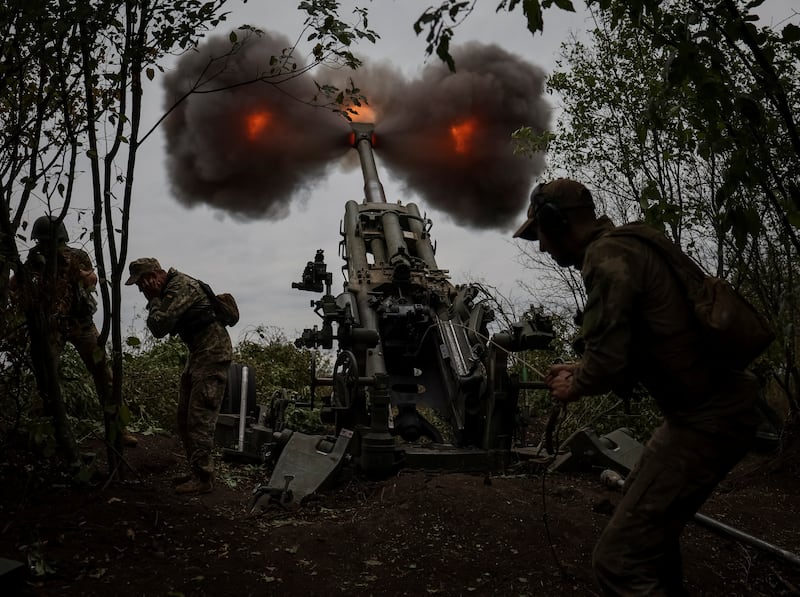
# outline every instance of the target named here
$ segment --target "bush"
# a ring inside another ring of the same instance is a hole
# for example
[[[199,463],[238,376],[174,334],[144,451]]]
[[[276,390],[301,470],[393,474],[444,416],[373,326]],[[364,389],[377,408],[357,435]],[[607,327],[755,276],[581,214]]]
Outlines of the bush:
[[[131,411],[132,419],[129,427],[136,430],[161,429],[175,431],[175,423],[180,377],[188,357],[188,350],[180,339],[175,337],[159,341],[149,336],[145,345],[135,338],[129,340],[129,352],[125,354],[123,389],[123,395]],[[256,400],[258,404],[268,405],[274,391],[283,389],[306,397],[310,395],[311,364],[318,356],[313,351],[298,348],[286,340],[285,336],[275,328],[257,327],[234,347],[233,361],[247,366],[254,374],[256,386]],[[318,375],[329,374],[331,367],[329,358],[323,358],[321,366],[317,365]]]
[[[256,383],[256,396],[258,404],[267,404],[273,393],[278,390],[286,389],[296,393],[305,398],[310,397],[311,372],[313,363],[316,359],[316,375],[321,376],[331,375],[332,369],[331,358],[305,348],[298,348],[286,339],[285,335],[276,328],[260,326],[244,337],[235,348],[234,361],[248,366],[254,371]]]
[[[122,391],[124,399],[131,412],[131,421],[127,427],[143,432],[162,429],[174,432],[180,377],[188,357],[188,349],[177,336],[162,340],[151,339],[146,347],[134,343],[134,350],[124,354]]]

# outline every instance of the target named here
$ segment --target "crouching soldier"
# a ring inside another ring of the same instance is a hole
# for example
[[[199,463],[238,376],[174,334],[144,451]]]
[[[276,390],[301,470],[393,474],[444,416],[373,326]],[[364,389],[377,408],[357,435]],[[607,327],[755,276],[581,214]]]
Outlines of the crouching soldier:
[[[209,298],[195,279],[172,268],[165,272],[155,258],[139,258],[130,263],[128,285],[136,285],[148,301],[147,326],[154,336],[178,335],[187,346],[190,354],[180,382],[177,421],[178,432],[185,450],[191,475],[174,489],[179,494],[209,493],[213,488],[214,467],[212,455],[214,432],[227,381],[227,372],[232,359],[232,347],[229,335],[223,324],[219,322]]]

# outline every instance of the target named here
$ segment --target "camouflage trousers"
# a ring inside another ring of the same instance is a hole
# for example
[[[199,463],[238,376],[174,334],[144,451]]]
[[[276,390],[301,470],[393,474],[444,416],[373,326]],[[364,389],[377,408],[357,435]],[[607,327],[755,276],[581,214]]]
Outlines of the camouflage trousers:
[[[98,345],[99,332],[92,321],[85,322],[73,320],[55,333],[55,358],[59,358],[67,342],[71,343],[75,348],[93,379],[100,404],[104,406],[110,401],[112,386],[112,374],[104,348]]]
[[[594,549],[593,566],[596,579],[606,595],[635,596],[660,596],[687,595],[684,585],[679,540],[682,530],[710,495],[718,484],[746,452],[755,433],[751,417],[744,415],[739,419],[722,424],[717,421],[714,433],[667,422],[656,429],[643,451],[642,457],[626,480],[624,495]]]
[[[211,479],[214,469],[212,456],[215,428],[226,386],[229,363],[223,362],[189,369],[182,374],[177,416],[178,433],[184,447],[192,474],[203,480]]]

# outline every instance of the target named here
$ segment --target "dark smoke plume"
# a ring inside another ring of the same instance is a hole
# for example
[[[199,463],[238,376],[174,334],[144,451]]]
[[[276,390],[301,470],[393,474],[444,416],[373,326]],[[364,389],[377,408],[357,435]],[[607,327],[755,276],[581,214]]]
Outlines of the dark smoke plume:
[[[522,126],[531,126],[537,133],[547,129],[551,110],[543,98],[544,71],[494,45],[472,44],[453,51],[458,71],[452,74],[443,64],[429,65],[418,79],[408,80],[392,65],[365,66],[351,75],[374,111],[378,167],[385,167],[404,182],[408,191],[418,193],[432,206],[451,215],[457,223],[476,228],[508,229],[527,205],[527,195],[535,175],[543,170],[543,156],[533,160],[512,155],[511,133]],[[169,170],[175,193],[186,204],[206,203],[240,216],[283,218],[289,213],[289,202],[309,183],[323,175],[328,167],[342,163],[341,155],[350,150],[346,141],[349,128],[343,118],[324,108],[311,108],[296,99],[309,99],[315,90],[311,76],[294,77],[277,85],[258,83],[237,85],[264,72],[271,56],[277,56],[291,44],[282,36],[250,37],[243,49],[222,60],[211,60],[228,54],[232,45],[227,38],[214,38],[180,61],[176,72],[166,78],[168,107],[194,87],[199,79],[208,81],[178,105],[166,123]],[[409,201],[410,197],[387,197],[388,201]],[[347,162],[358,165],[355,151]]]
[[[388,85],[389,69],[367,71],[367,79],[359,79],[378,114],[376,126],[376,154],[409,188],[423,196],[430,205],[449,214],[460,224],[473,227],[505,229],[515,221],[526,206],[533,177],[544,169],[544,157],[533,159],[512,155],[511,133],[522,126],[529,126],[537,132],[547,130],[551,110],[543,98],[545,74],[542,70],[494,45],[472,43],[453,51],[457,72],[451,73],[444,64],[429,65],[418,79],[407,81],[397,77]],[[454,150],[454,131],[460,126],[466,138],[460,152]],[[376,90],[390,89],[391,93],[371,94],[372,76]]]
[[[324,108],[313,108],[297,100],[309,100],[315,91],[313,82],[307,75],[283,80],[278,86],[259,81],[241,85],[268,71],[270,59],[290,46],[289,39],[279,35],[248,36],[241,48],[231,54],[231,41],[226,37],[213,38],[179,61],[176,71],[165,78],[167,109],[203,80],[197,92],[191,94],[178,104],[165,123],[169,172],[174,192],[180,201],[189,206],[204,203],[223,209],[239,217],[264,217],[280,219],[288,215],[290,201],[311,182],[320,177],[349,149],[347,142],[348,127],[343,118]],[[298,71],[305,65],[298,63]]]

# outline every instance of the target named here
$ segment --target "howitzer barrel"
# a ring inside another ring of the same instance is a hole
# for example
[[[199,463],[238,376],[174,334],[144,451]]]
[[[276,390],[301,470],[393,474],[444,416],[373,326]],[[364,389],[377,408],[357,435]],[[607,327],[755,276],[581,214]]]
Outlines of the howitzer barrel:
[[[386,199],[383,187],[379,179],[377,169],[372,150],[374,125],[370,123],[350,123],[354,133],[354,145],[359,155],[365,185],[364,189],[365,195],[365,201],[368,203],[386,203]]]
[[[348,248],[347,255],[349,269],[351,273],[365,272],[368,267],[368,263],[366,255],[366,245],[363,237],[359,232],[359,211],[358,204],[354,201],[348,201],[345,206],[345,215],[344,232],[346,244]]]
[[[377,238],[370,240],[369,247],[369,251],[373,254],[375,264],[381,264],[388,263],[388,261],[386,245],[382,239]]]
[[[397,214],[393,212],[386,212],[381,217],[386,245],[390,264],[395,267],[395,272],[402,278],[407,277],[410,269],[410,263],[408,259],[408,249],[403,237],[403,231]]]
[[[409,227],[417,239],[416,246],[417,256],[424,260],[429,269],[434,270],[438,268],[435,258],[434,250],[427,231],[425,228],[417,206],[413,203],[408,203],[407,208],[408,215],[412,216],[409,220]]]

